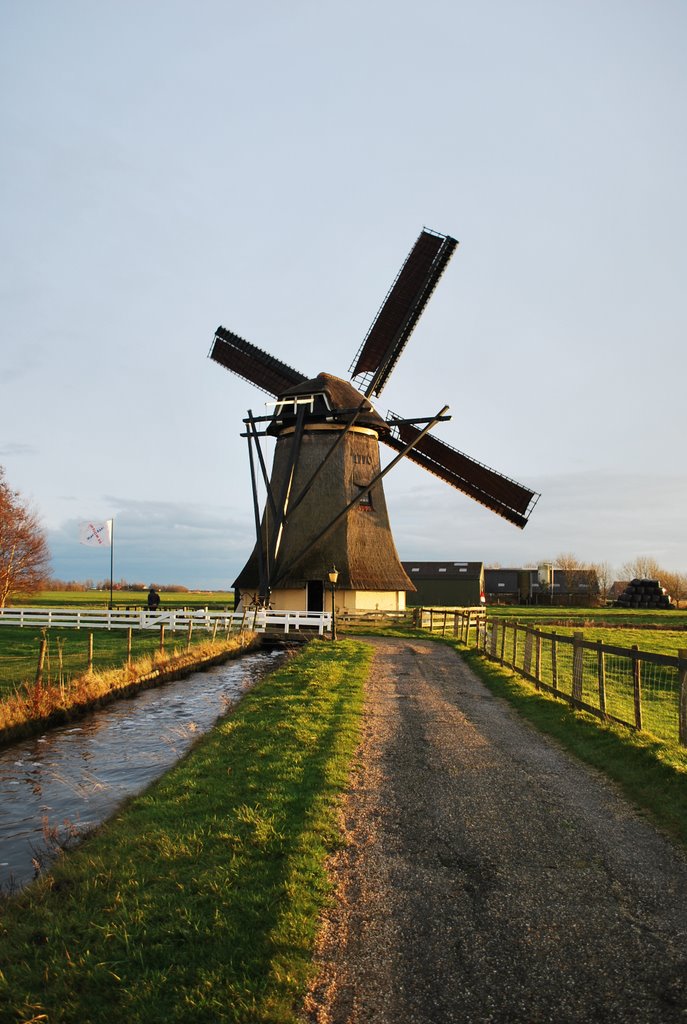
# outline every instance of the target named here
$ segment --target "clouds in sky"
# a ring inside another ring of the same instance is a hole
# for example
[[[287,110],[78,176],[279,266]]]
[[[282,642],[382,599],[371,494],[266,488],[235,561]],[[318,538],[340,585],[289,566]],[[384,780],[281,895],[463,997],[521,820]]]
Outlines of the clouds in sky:
[[[252,544],[252,523],[229,508],[212,507],[183,503],[110,500],[114,521],[114,580],[125,578],[128,582],[157,583],[176,583],[191,587],[222,590],[229,589],[248,546]],[[79,520],[70,519],[48,533],[54,573],[60,579],[109,579],[111,550],[85,547],[79,544]]]
[[[215,327],[222,324],[311,377],[322,370],[343,376],[422,225],[455,235],[461,243],[378,404],[407,416],[428,416],[449,402],[454,419],[436,432],[443,440],[543,493],[524,534],[410,466],[393,470],[387,485],[392,523],[401,557],[472,558],[516,564],[565,551],[618,565],[642,552],[687,572],[683,398],[686,358],[687,135],[679,130],[687,104],[687,7],[673,2],[558,5],[392,0],[335,7],[301,0],[286,4],[169,3],[163,9],[127,0],[117,4],[5,4],[0,35],[0,261],[0,456],[10,483],[30,499],[47,525],[56,575],[79,578],[90,555],[72,542],[79,519],[116,517],[119,576],[225,587],[241,567],[254,542],[249,477],[241,420],[248,408],[261,415],[264,396],[206,359]]]

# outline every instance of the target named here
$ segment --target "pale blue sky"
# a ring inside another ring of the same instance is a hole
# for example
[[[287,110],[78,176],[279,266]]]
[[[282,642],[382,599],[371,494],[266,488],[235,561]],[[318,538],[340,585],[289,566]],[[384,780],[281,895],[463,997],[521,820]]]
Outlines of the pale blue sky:
[[[31,498],[48,531],[56,576],[106,577],[99,553],[77,545],[79,519],[116,517],[115,577],[216,587],[230,585],[254,543],[247,455],[239,434],[247,407],[262,412],[263,395],[206,359],[215,327],[221,323],[309,375],[324,370],[344,376],[380,302],[423,225],[457,236],[461,243],[378,405],[409,415],[429,415],[448,402],[454,419],[436,432],[446,441],[543,493],[524,533],[409,464],[393,471],[385,487],[400,557],[468,559],[524,565],[568,551],[617,566],[641,553],[686,572],[684,425],[687,136],[687,10],[682,2],[480,3],[353,0],[344,6],[321,2],[16,2],[0,1],[0,332],[0,459],[12,484]]]

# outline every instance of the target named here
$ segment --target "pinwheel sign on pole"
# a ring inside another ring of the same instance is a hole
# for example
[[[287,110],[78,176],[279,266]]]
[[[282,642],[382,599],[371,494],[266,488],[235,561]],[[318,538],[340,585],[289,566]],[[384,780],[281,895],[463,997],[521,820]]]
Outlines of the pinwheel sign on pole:
[[[109,607],[113,608],[113,563],[114,541],[114,519],[103,521],[94,522],[90,521],[80,523],[79,530],[80,543],[86,546],[100,548],[109,546],[110,550],[110,598]]]

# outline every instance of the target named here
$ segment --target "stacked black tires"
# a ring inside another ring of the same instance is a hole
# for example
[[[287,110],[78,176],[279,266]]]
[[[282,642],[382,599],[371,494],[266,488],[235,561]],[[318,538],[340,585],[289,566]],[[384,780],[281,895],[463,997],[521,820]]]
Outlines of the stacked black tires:
[[[633,579],[615,602],[615,607],[653,609],[675,609],[665,588],[661,586],[660,581],[643,579]]]

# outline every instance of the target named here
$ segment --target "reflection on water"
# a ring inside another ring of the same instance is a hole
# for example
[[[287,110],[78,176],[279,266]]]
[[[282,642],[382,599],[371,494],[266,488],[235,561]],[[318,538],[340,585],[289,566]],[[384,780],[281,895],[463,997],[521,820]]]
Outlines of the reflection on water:
[[[79,723],[51,730],[38,738],[25,741],[0,752],[0,890],[24,885],[34,877],[38,866],[49,860],[48,848],[104,821],[124,798],[136,794],[173,765],[200,734],[207,732],[249,686],[275,666],[283,654],[260,651],[153,689],[142,691],[132,699],[121,699],[79,719]]]

